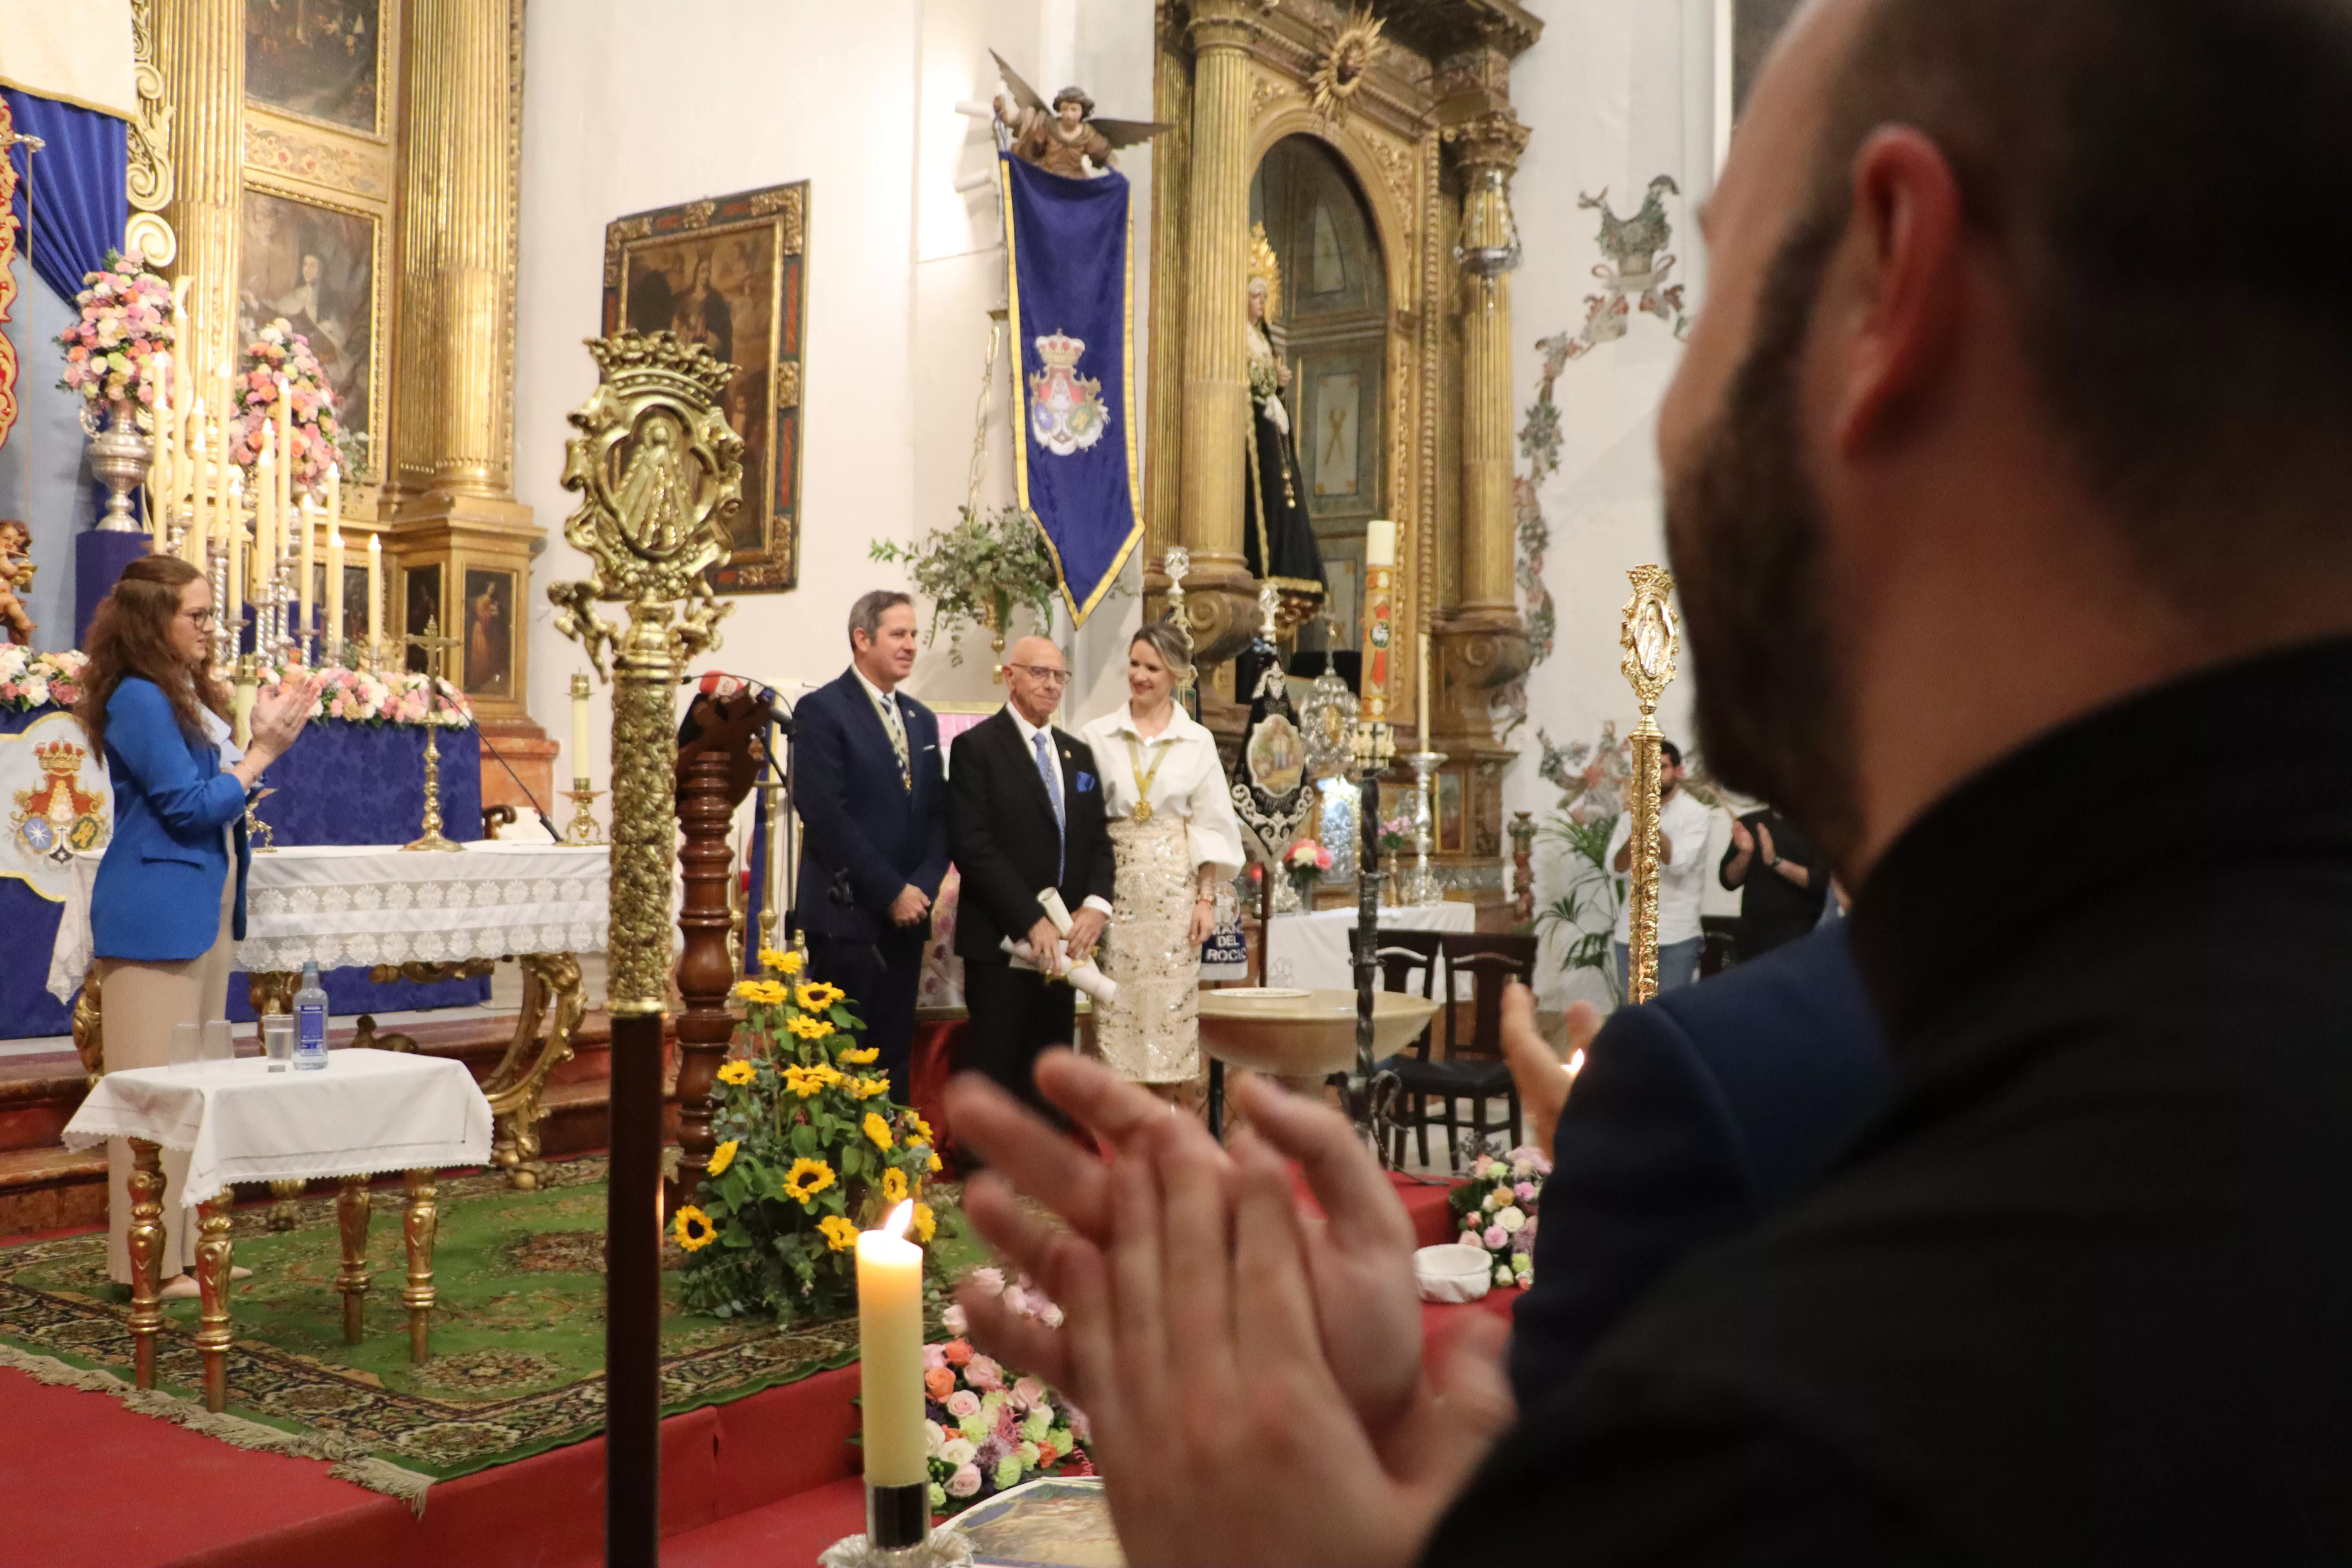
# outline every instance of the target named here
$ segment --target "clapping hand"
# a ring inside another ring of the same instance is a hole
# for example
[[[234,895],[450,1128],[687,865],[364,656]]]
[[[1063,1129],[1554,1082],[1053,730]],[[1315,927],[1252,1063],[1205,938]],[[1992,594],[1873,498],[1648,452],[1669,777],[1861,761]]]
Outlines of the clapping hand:
[[[1756,847],[1756,838],[1743,821],[1734,817],[1731,829],[1733,845],[1738,855],[1745,858],[1754,853]]]
[[[323,686],[323,677],[309,676],[298,680],[282,682],[257,692],[250,721],[251,749],[272,758],[288,752],[300,736]]]
[[[1777,866],[1779,858],[1768,825],[1759,823],[1756,832],[1756,839],[1763,862],[1768,868]]]
[[[1540,1031],[1537,1020],[1535,994],[1524,984],[1514,984],[1507,990],[1502,1004],[1502,1047],[1524,1110],[1530,1141],[1549,1158],[1553,1156],[1555,1129],[1574,1080],[1572,1074]],[[1601,1029],[1602,1016],[1589,1002],[1572,1003],[1566,1016],[1570,1058],[1587,1049]]]

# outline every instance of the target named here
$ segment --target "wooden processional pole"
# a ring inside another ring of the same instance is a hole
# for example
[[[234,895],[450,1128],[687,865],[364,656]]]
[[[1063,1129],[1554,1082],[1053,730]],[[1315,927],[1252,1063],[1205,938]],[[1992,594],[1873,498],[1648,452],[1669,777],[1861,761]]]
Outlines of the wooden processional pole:
[[[1679,626],[1671,603],[1675,580],[1666,569],[1650,564],[1629,573],[1634,594],[1625,607],[1621,636],[1623,673],[1633,686],[1641,713],[1632,737],[1632,770],[1627,785],[1627,807],[1633,814],[1629,841],[1631,855],[1628,975],[1624,976],[1627,1003],[1637,1005],[1654,998],[1657,991],[1661,732],[1654,719],[1657,705],[1675,671]]]
[[[728,426],[719,405],[733,368],[666,331],[647,336],[629,331],[587,343],[603,377],[595,393],[572,415],[562,485],[583,498],[564,525],[566,541],[591,558],[592,579],[550,585],[559,630],[583,643],[600,679],[609,645],[614,679],[608,995],[612,1025],[606,1338],[607,1564],[614,1568],[656,1568],[658,1558],[659,1284],[664,1020],[668,1011],[673,873],[677,859],[675,690],[687,660],[719,643],[714,623],[733,607],[715,599],[703,574],[728,550],[729,521],[740,503],[741,439]],[[626,630],[597,614],[598,600],[627,605]]]

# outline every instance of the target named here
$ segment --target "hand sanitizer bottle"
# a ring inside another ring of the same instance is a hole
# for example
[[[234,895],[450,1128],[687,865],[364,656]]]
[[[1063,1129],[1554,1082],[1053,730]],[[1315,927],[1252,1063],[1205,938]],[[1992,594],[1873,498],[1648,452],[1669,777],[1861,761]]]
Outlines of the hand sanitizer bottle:
[[[320,978],[317,962],[306,961],[302,974],[302,985],[294,998],[298,1025],[298,1037],[292,1065],[296,1070],[320,1070],[330,1065],[326,1037],[330,1004]]]

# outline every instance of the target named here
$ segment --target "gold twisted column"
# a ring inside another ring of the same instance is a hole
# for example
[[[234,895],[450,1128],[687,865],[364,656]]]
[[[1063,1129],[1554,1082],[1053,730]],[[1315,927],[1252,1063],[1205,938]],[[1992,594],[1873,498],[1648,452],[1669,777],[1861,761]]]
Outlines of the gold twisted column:
[[[1183,378],[1179,515],[1192,564],[1187,611],[1200,662],[1220,663],[1245,647],[1257,624],[1255,593],[1244,555],[1247,470],[1253,421],[1245,360],[1251,99],[1249,53],[1259,18],[1268,7],[1261,0],[1194,0],[1189,26],[1195,55],[1183,289]]]
[[[127,1183],[131,1204],[128,1239],[132,1297],[128,1326],[134,1342],[134,1385],[142,1391],[154,1387],[157,1337],[161,1331],[161,1256],[164,1241],[161,1199],[164,1185],[158,1145],[144,1139],[129,1140],[133,1164]]]
[[[344,1178],[337,1201],[337,1215],[341,1248],[341,1258],[335,1287],[343,1298],[344,1342],[359,1344],[363,1337],[364,1300],[372,1280],[367,1265],[367,1245],[373,1202],[366,1175],[353,1175]]]
[[[1674,675],[1679,627],[1671,602],[1675,581],[1668,570],[1650,564],[1629,573],[1634,594],[1625,607],[1621,635],[1622,669],[1633,689],[1641,714],[1632,736],[1632,770],[1626,785],[1633,821],[1629,835],[1631,856],[1628,973],[1625,978],[1626,1000],[1633,1005],[1648,1002],[1657,994],[1658,902],[1660,861],[1659,789],[1661,732],[1654,719],[1657,703]]]
[[[194,1342],[202,1355],[206,1409],[218,1415],[226,1404],[226,1354],[232,1342],[229,1300],[232,1251],[228,1194],[220,1197],[199,1206],[195,1274],[200,1294],[200,1311]]]
[[[436,1297],[432,1263],[437,1231],[436,1189],[432,1170],[412,1170],[406,1173],[407,1203],[404,1216],[404,1234],[406,1249],[407,1275],[402,1296],[409,1315],[412,1365],[423,1365],[429,1358],[429,1325]],[[347,1327],[351,1309],[347,1304]]]
[[[677,854],[674,689],[683,662],[719,643],[716,622],[732,607],[715,599],[702,573],[728,549],[728,520],[740,505],[741,439],[728,426],[719,404],[733,368],[665,331],[650,337],[627,331],[588,344],[604,377],[595,393],[572,415],[562,483],[583,498],[564,526],[567,541],[591,558],[591,580],[550,585],[558,629],[583,643],[599,677],[607,646],[614,651],[613,795],[608,998],[613,1019],[606,1344],[607,1564],[650,1568],[658,1562],[659,1289],[663,1021],[668,1009],[672,874]],[[597,614],[598,601],[627,604],[625,630]]]
[[[236,327],[240,261],[240,195],[245,152],[246,0],[157,0],[152,14],[166,100],[171,106],[169,161],[173,174],[172,197],[163,213],[179,241],[174,277],[190,280],[187,305],[191,335],[202,334],[195,343],[184,346],[198,392],[214,417],[217,373],[236,363]]]

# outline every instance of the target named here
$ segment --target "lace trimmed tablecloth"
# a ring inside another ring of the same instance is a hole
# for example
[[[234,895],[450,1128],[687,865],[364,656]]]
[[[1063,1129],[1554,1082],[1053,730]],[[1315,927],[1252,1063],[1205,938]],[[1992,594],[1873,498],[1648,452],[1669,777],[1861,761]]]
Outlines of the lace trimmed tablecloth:
[[[1353,939],[1359,912],[1351,906],[1312,912],[1273,917],[1269,945],[1268,983],[1274,986],[1350,990],[1354,989]],[[1476,908],[1468,902],[1449,901],[1399,909],[1381,908],[1377,916],[1381,931],[1407,931],[1470,933],[1475,928]],[[1469,977],[1456,976],[1460,1000],[1470,996]]]
[[[60,1136],[67,1148],[82,1150],[114,1137],[142,1139],[192,1155],[180,1199],[190,1209],[223,1194],[232,1184],[322,1178],[486,1164],[490,1157],[493,1117],[489,1105],[466,1067],[454,1059],[367,1049],[334,1050],[324,1070],[271,1072],[266,1058],[246,1058],[109,1073],[93,1088]]]
[[[522,953],[602,952],[606,942],[609,873],[608,847],[483,842],[465,845],[461,852],[412,853],[379,847],[299,847],[254,855],[247,882],[247,933],[237,948],[237,963],[249,973],[296,972],[312,959],[323,969],[415,962],[448,963]],[[62,910],[47,976],[47,990],[61,1000],[70,999],[92,959],[89,900],[102,851],[76,855],[75,875]]]

